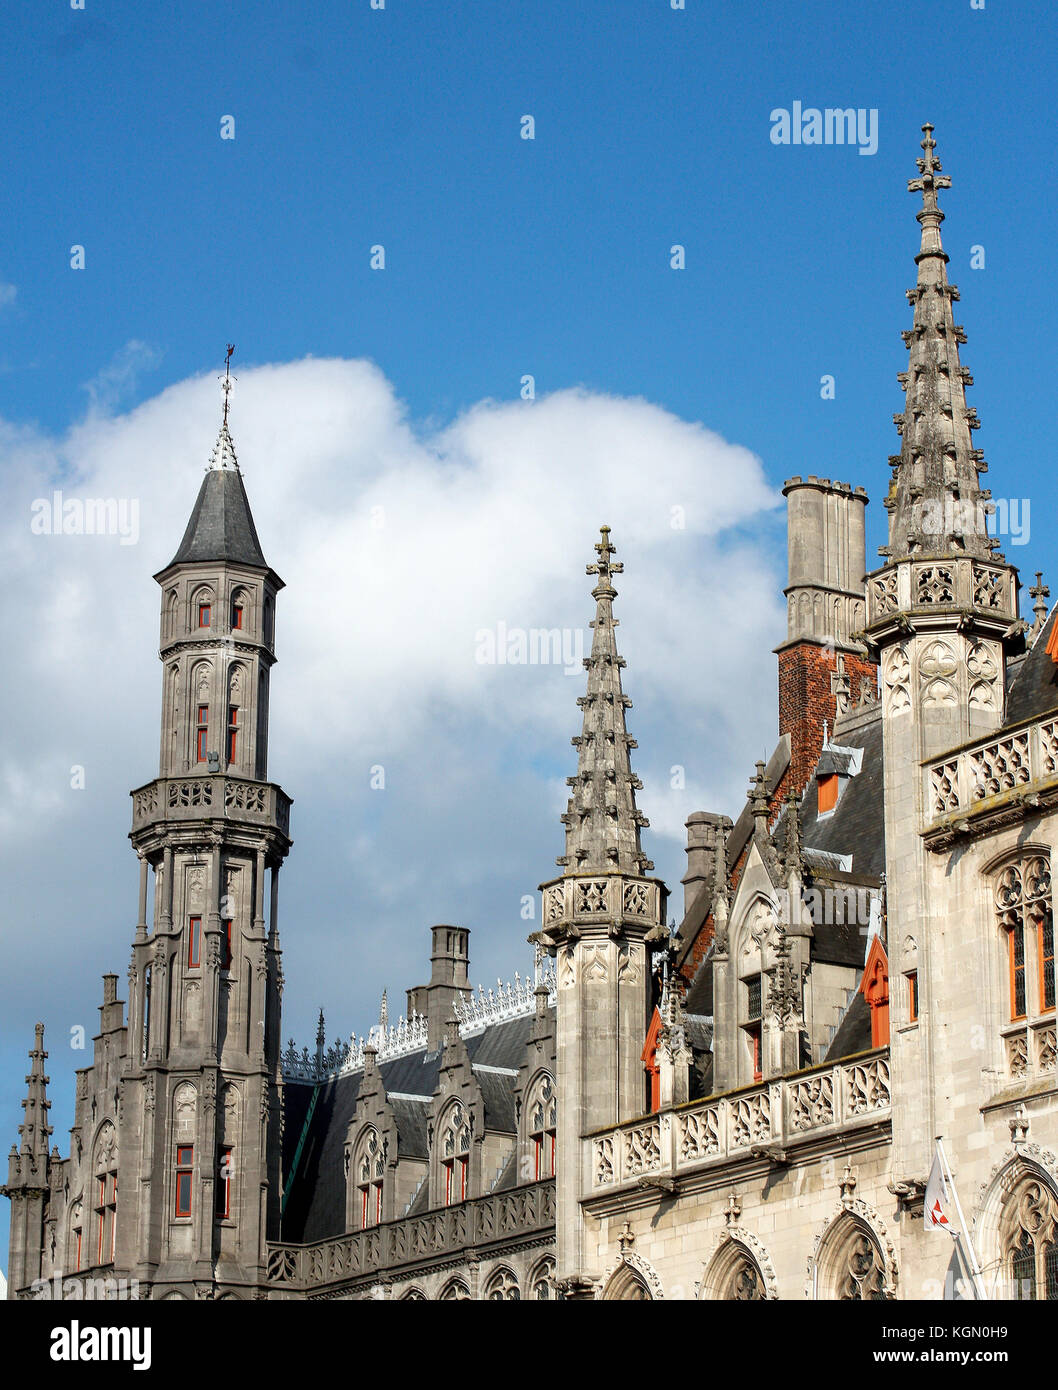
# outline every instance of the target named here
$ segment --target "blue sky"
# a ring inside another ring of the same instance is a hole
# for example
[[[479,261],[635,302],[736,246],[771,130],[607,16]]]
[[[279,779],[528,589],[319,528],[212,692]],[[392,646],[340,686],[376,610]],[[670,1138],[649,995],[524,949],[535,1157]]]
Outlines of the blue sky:
[[[404,536],[430,549],[440,631],[451,581],[475,624],[473,557],[504,559],[503,526],[522,531],[507,553],[544,586],[504,591],[501,620],[586,623],[584,568],[600,520],[628,535],[624,648],[657,865],[679,901],[681,807],[658,813],[647,774],[699,758],[695,787],[726,811],[774,737],[774,646],[782,637],[783,524],[772,490],[793,473],[837,476],[869,489],[869,558],[881,542],[895,411],[918,229],[906,187],[927,118],[954,188],[941,197],[958,310],[994,495],[1031,499],[1030,542],[1005,548],[1026,575],[1047,565],[1054,496],[1052,445],[1055,180],[1052,5],[944,0],[865,7],[815,3],[670,7],[667,0],[448,4],[355,0],[215,6],[86,2],[85,10],[26,5],[7,17],[3,65],[8,206],[0,258],[0,482],[20,539],[5,580],[9,594],[45,594],[22,658],[36,671],[101,686],[100,706],[56,694],[46,722],[38,692],[5,692],[4,786],[23,839],[3,856],[7,938],[18,942],[17,969],[0,984],[0,1117],[13,1137],[34,1018],[61,1032],[98,1003],[83,981],[125,966],[135,903],[125,792],[154,773],[157,717],[156,600],[150,577],[178,542],[215,429],[215,381],[228,340],[237,343],[234,430],[267,556],[291,586],[283,599],[299,620],[277,667],[273,773],[295,797],[295,845],[284,891],[288,1030],[307,1040],[316,1006],[365,1031],[383,983],[396,995],[423,973],[428,921],[467,920],[484,979],[523,968],[525,924],[508,907],[546,876],[562,842],[556,800],[576,727],[575,682],[492,674],[479,689],[456,664],[401,705],[402,733],[331,711],[355,773],[307,737],[298,672],[311,666],[305,599],[322,545],[283,521],[299,507],[352,514],[369,493],[403,498]],[[46,487],[84,477],[138,479],[146,506],[143,541],[125,549],[23,547],[30,502]],[[878,151],[771,144],[769,114],[793,104],[877,109]],[[397,691],[407,662],[385,663],[404,620],[386,611],[368,559],[329,581],[349,604],[348,645],[354,656],[372,606],[371,652]],[[680,557],[664,560],[636,514],[662,476],[674,499],[722,497]],[[119,632],[61,644],[48,624],[60,578],[120,610]],[[19,798],[89,756],[98,747],[99,773],[76,808],[47,791],[27,811]],[[51,1042],[55,1135],[65,1153],[74,1060]],[[339,660],[312,675],[362,712],[374,687]],[[361,794],[360,765],[385,755],[405,778],[384,802]],[[435,489],[460,555],[418,524],[410,498]],[[504,505],[503,461],[539,483],[513,517]],[[648,585],[678,612],[651,647]],[[517,412],[525,374],[536,382],[536,425]],[[599,438],[617,461],[626,436],[642,447],[616,462],[611,497]],[[470,480],[467,506],[446,511],[453,473]],[[731,449],[681,431],[680,421],[716,433]],[[686,247],[686,269],[669,268],[672,245]],[[385,246],[386,270],[370,269],[373,245]],[[70,269],[71,246],[85,247],[85,269]],[[573,438],[582,452],[547,470]],[[519,138],[523,115],[535,118],[535,140]],[[971,246],[985,247],[985,268],[970,269]],[[347,814],[348,842],[327,839]]]

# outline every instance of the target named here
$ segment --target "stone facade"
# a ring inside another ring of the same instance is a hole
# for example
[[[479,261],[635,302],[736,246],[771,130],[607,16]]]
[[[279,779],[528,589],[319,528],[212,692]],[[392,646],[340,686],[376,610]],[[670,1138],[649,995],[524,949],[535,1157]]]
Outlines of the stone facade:
[[[951,305],[936,190],[946,186],[928,126],[912,190],[923,199],[899,454],[894,457],[882,567],[865,574],[863,489],[808,476],[786,484],[789,530],[788,634],[779,652],[780,737],[735,816],[701,810],[689,817],[682,923],[667,927],[667,891],[645,853],[614,613],[619,562],[605,526],[592,565],[593,637],[558,875],[544,880],[533,974],[490,992],[470,990],[468,928],[450,923],[431,928],[430,982],[408,989],[407,1016],[391,1024],[386,997],[367,1037],[327,1043],[322,1015],[314,1051],[281,1046],[278,872],[290,845],[289,797],[267,779],[268,693],[280,580],[263,558],[226,422],[182,544],[160,574],[164,681],[159,778],[134,791],[132,842],[141,870],[127,1009],[107,974],[92,1065],[79,1071],[70,1156],[50,1147],[43,1024],[36,1029],[20,1136],[9,1162],[11,1297],[31,1297],[54,1278],[75,1298],[94,1280],[124,1281],[135,1296],[157,1298],[867,1300],[1058,1296],[1058,1128],[1051,861],[1058,848],[1058,619],[1039,600],[1032,629],[1018,617],[1018,578],[982,525],[988,506]],[[927,1229],[923,1195],[941,1136],[966,1215],[962,1242]]]

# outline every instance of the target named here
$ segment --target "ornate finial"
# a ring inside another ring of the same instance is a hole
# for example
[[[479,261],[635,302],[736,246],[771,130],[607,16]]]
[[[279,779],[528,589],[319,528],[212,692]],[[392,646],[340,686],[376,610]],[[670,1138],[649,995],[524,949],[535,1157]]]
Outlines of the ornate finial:
[[[908,182],[908,192],[921,192],[923,205],[918,215],[922,228],[921,255],[942,255],[946,261],[941,245],[939,227],[944,217],[937,204],[937,189],[951,187],[951,178],[940,174],[941,164],[934,154],[936,145],[932,137],[933,126],[928,123],[922,127],[925,137],[921,144],[925,156],[915,160],[921,176]]]
[[[842,1205],[848,1208],[852,1204],[857,1183],[855,1172],[850,1162],[846,1162],[843,1174],[839,1184]]]
[[[803,870],[804,864],[803,841],[803,829],[801,817],[801,804],[796,789],[791,786],[786,797],[786,831],[783,855],[783,862],[787,872],[794,870],[799,873]]]
[[[379,1021],[380,1029],[383,1035],[388,1026],[388,1003],[387,990],[384,988],[381,998]]]
[[[325,1039],[324,1028],[324,1011],[320,1008],[320,1021],[316,1025],[316,1066],[317,1072],[323,1071],[324,1059],[324,1043]]]
[[[634,1247],[636,1237],[629,1221],[627,1219],[618,1236],[618,1241],[622,1257],[625,1255]]]
[[[1030,595],[1035,601],[1033,606],[1034,620],[1029,636],[1030,641],[1036,638],[1042,630],[1045,624],[1048,612],[1047,600],[1050,596],[1050,588],[1042,583],[1042,572],[1038,571],[1036,575],[1036,584],[1028,590]]]
[[[932,192],[932,207],[936,209],[935,189],[939,187],[951,187],[951,179],[947,176],[940,176],[942,167],[940,160],[935,156],[936,142],[932,139],[933,125],[927,122],[922,128],[925,138],[920,143],[925,155],[915,161],[922,177],[908,181],[908,191],[922,191],[924,205],[929,206],[929,199]]]
[[[586,566],[586,574],[599,576],[599,583],[592,592],[597,601],[600,595],[613,598],[616,594],[611,582],[611,575],[623,572],[623,562],[612,562],[610,557],[617,552],[609,540],[610,528],[604,524],[600,529],[601,539],[594,547],[599,558],[596,563]]]
[[[726,1225],[730,1226],[737,1223],[742,1213],[742,1205],[736,1189],[732,1188],[729,1194],[728,1202],[724,1212]]]
[[[1020,1103],[1008,1123],[1011,1135],[1012,1146],[1016,1149],[1028,1139],[1030,1124],[1030,1118],[1023,1103]]]
[[[227,427],[231,388],[234,380],[230,373],[230,362],[236,345],[228,343],[227,348],[225,370],[225,374],[222,380],[222,389],[224,393],[223,414],[223,427]]]
[[[752,814],[756,817],[768,815],[768,798],[769,790],[765,772],[765,762],[759,759],[756,763],[756,772],[751,781],[747,796],[751,804]]]

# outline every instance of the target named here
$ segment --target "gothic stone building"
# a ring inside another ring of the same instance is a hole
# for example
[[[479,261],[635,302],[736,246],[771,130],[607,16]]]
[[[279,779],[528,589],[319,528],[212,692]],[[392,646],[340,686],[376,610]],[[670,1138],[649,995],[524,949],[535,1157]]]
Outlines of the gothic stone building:
[[[141,872],[127,1007],[107,974],[92,1066],[79,1071],[69,1157],[51,1149],[42,1025],[38,1025],[20,1135],[9,1164],[11,1296],[32,1297],[42,1278],[135,1278],[139,1297],[866,1300],[973,1297],[973,1284],[952,1241],[923,1227],[923,1194],[937,1136],[943,1136],[989,1297],[1058,1298],[1058,1112],[1051,856],[1058,848],[1058,625],[1038,580],[1031,626],[1018,615],[1018,577],[983,524],[990,505],[954,315],[936,191],[947,186],[928,125],[911,190],[922,196],[911,329],[882,565],[866,573],[864,490],[812,476],[788,481],[788,633],[779,650],[779,740],[736,818],[703,811],[689,817],[682,923],[668,927],[667,892],[644,853],[613,612],[615,552],[605,527],[591,566],[596,617],[558,876],[545,881],[534,974],[496,992],[470,991],[467,928],[433,927],[430,983],[409,990],[405,1017],[348,1043],[281,1049],[278,876],[289,842],[290,798],[267,778],[268,695],[280,579],[264,559],[225,422],[182,543],[159,581],[163,685],[160,776],[133,793],[133,842]]]

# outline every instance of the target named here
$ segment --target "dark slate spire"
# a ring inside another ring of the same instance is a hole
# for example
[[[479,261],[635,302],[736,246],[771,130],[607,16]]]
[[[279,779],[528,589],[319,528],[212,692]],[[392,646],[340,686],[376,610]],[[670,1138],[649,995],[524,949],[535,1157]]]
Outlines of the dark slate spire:
[[[566,779],[572,790],[563,819],[566,827],[566,854],[557,861],[568,873],[617,871],[645,875],[653,866],[641,849],[640,830],[650,823],[636,807],[635,792],[643,786],[631,770],[629,750],[637,745],[625,729],[625,711],[632,703],[623,693],[620,672],[625,663],[617,651],[612,603],[617,593],[612,584],[612,575],[622,572],[623,564],[610,562],[615,549],[609,542],[609,527],[601,527],[601,541],[595,545],[599,561],[587,566],[586,573],[599,576],[592,594],[597,606],[591,655],[583,661],[588,672],[587,693],[577,701],[583,712],[582,734],[571,741],[578,750],[577,775]]]
[[[892,557],[965,554],[988,559],[998,543],[986,534],[984,519],[990,493],[980,488],[979,475],[987,469],[980,451],[973,447],[971,433],[979,424],[975,410],[966,405],[965,387],[973,383],[969,371],[960,364],[958,345],[965,342],[964,330],[953,322],[952,302],[960,297],[957,288],[948,282],[940,229],[944,216],[937,202],[937,189],[951,187],[951,178],[941,175],[930,124],[923,126],[922,157],[916,161],[921,176],[908,182],[909,191],[922,193],[922,207],[916,215],[921,227],[917,285],[906,293],[914,308],[913,328],[902,335],[909,350],[909,369],[898,377],[907,397],[904,413],[893,417],[902,438],[901,453],[889,459],[895,471],[886,505],[890,515],[889,545],[881,552]]]
[[[225,375],[222,381],[224,397],[222,426],[184,536],[171,563],[225,561],[268,569],[258,538],[228,425],[229,398],[231,389],[230,360],[234,347],[229,344]]]
[[[28,1054],[31,1060],[31,1073],[26,1077],[27,1087],[27,1097],[22,1102],[25,1117],[18,1129],[21,1137],[20,1152],[22,1156],[30,1155],[46,1160],[49,1152],[48,1140],[53,1128],[48,1123],[48,1112],[50,1108],[46,1090],[49,1079],[44,1072],[44,1062],[49,1054],[43,1049],[44,1025],[39,1022],[35,1026],[35,1046]]]

